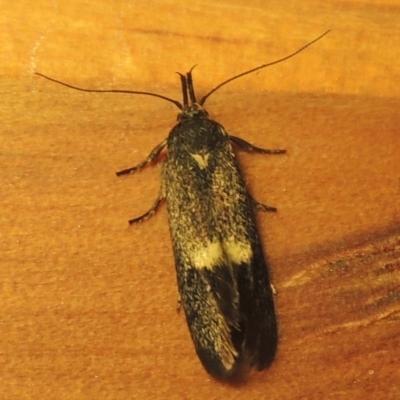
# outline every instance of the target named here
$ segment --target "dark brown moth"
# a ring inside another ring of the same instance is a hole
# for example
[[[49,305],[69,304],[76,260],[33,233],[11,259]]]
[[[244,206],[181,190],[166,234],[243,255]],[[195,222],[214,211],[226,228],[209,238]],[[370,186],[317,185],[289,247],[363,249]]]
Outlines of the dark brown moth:
[[[207,372],[217,378],[229,378],[236,375],[240,365],[247,364],[259,371],[265,369],[274,359],[278,343],[278,329],[268,268],[256,226],[254,208],[266,211],[277,211],[274,207],[266,206],[254,200],[247,190],[234,153],[232,145],[263,154],[284,154],[285,150],[270,150],[256,147],[242,139],[228,134],[221,124],[211,119],[203,106],[207,98],[219,88],[231,81],[294,56],[327,34],[327,32],[294,53],[282,59],[258,67],[235,76],[218,85],[199,101],[196,100],[191,71],[180,75],[183,97],[183,103],[158,94],[146,92],[118,90],[94,90],[78,88],[39,74],[48,79],[74,89],[89,92],[111,92],[141,94],[157,97],[173,103],[180,109],[177,122],[166,139],[156,146],[147,158],[137,166],[118,172],[118,176],[135,172],[156,159],[165,147],[169,150],[163,165],[160,192],[153,206],[143,215],[128,222],[132,224],[147,219],[156,211],[161,201],[166,199],[180,297],[197,354]]]

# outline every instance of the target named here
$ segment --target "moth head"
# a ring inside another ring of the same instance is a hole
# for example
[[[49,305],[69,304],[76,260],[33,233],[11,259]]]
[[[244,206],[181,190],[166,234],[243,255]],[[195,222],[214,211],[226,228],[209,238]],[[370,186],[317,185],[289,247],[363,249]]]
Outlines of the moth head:
[[[185,105],[182,109],[182,111],[178,114],[177,119],[179,121],[196,118],[197,119],[206,119],[210,118],[208,113],[201,105],[196,102],[190,105]]]

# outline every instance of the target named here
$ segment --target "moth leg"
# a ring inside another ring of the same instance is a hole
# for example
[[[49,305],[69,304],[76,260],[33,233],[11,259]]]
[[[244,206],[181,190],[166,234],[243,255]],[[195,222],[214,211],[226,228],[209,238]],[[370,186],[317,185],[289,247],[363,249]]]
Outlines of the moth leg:
[[[253,151],[258,153],[267,154],[282,154],[286,153],[286,150],[282,149],[265,149],[257,147],[242,139],[238,137],[229,135],[230,140],[237,145],[242,148],[248,151]]]
[[[276,212],[277,210],[277,208],[272,206],[269,206],[259,202],[249,195],[250,198],[253,204],[253,205],[257,210],[265,212]]]
[[[125,174],[129,174],[135,172],[139,170],[149,163],[153,161],[161,152],[166,145],[167,141],[166,138],[165,140],[153,149],[149,155],[144,161],[133,167],[119,171],[115,174],[118,176],[124,175]]]
[[[155,202],[151,208],[144,214],[136,218],[129,220],[129,224],[132,224],[144,221],[151,217],[157,210],[158,207],[160,203],[163,198],[164,197],[160,194],[157,198]]]

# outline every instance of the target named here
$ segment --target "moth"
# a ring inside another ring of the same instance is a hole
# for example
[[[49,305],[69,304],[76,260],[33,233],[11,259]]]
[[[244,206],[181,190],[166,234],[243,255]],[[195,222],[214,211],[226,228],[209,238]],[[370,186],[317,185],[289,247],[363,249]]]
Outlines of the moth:
[[[183,97],[183,103],[158,94],[134,91],[82,89],[39,74],[48,79],[74,89],[90,92],[115,92],[147,95],[161,98],[176,105],[180,111],[177,122],[165,140],[155,147],[144,161],[134,167],[117,172],[118,176],[138,171],[156,159],[165,147],[167,152],[162,171],[160,192],[152,207],[144,215],[128,221],[133,224],[145,220],[155,213],[162,200],[166,199],[180,297],[195,348],[201,362],[208,373],[217,378],[223,379],[235,376],[244,363],[260,371],[271,364],[276,354],[278,342],[278,330],[270,278],[255,220],[254,208],[264,211],[276,211],[276,208],[262,204],[253,199],[247,190],[233,150],[233,145],[249,151],[265,154],[282,154],[286,151],[281,149],[270,150],[257,147],[238,137],[229,134],[222,125],[211,119],[203,106],[208,97],[222,86],[238,78],[292,57],[324,36],[327,32],[285,58],[260,66],[228,79],[213,89],[198,102],[196,98],[191,71],[180,75]]]

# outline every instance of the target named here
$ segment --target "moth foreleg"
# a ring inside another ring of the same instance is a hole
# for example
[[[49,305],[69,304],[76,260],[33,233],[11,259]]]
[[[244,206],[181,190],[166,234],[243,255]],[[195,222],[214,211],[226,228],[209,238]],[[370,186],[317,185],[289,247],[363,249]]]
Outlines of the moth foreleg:
[[[286,150],[282,149],[265,149],[257,147],[242,139],[238,137],[229,135],[230,140],[237,145],[245,150],[250,151],[252,151],[264,154],[282,154],[286,153]]]

